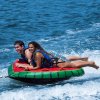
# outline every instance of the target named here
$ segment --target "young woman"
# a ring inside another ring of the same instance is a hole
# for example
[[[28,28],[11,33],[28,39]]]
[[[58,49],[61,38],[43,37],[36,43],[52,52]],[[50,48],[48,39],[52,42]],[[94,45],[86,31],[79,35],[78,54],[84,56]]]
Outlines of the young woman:
[[[95,66],[95,62],[90,61],[86,61],[88,60],[87,56],[86,58],[75,57],[74,55],[74,57],[70,57],[70,59],[69,59],[70,61],[63,61],[58,58],[54,58],[54,56],[53,56],[47,52],[36,42],[33,41],[29,43],[28,46],[29,51],[32,53],[31,59],[29,60],[28,60],[30,64],[30,65],[23,66],[26,68],[24,69],[32,69],[45,68],[49,68],[53,66],[62,67],[60,68],[67,67],[72,67],[76,68],[87,67],[87,66],[92,67],[96,69],[100,68],[96,65]],[[72,60],[77,60],[75,61],[69,62],[71,61]]]

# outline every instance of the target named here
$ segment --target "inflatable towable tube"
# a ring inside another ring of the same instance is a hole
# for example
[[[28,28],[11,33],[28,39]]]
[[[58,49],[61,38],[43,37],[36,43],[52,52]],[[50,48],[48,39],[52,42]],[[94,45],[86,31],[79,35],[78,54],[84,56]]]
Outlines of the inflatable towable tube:
[[[24,70],[26,69],[18,67],[17,68],[16,63],[21,63],[22,65],[22,62],[15,61],[10,67],[9,65],[8,72],[9,77],[20,81],[32,83],[38,84],[39,82],[39,84],[50,83],[59,81],[68,79],[72,77],[81,76],[84,74],[84,70],[81,68],[62,68],[64,69],[59,68],[56,66],[55,66],[51,68],[43,68],[34,70],[30,70],[26,71]]]

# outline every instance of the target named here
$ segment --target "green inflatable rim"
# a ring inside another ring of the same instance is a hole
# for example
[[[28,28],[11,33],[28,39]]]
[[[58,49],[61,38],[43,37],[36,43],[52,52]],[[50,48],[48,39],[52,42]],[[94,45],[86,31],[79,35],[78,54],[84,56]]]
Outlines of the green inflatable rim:
[[[9,66],[8,70],[8,74],[10,78],[16,78],[14,79],[18,78],[16,79],[21,78],[29,78],[33,79],[31,78],[36,79],[57,79],[55,78],[59,79],[63,79],[61,78],[66,79],[72,77],[78,76],[82,76],[84,74],[84,70],[82,68],[74,70],[65,70],[50,72],[32,72],[28,71],[18,72],[14,72],[13,69],[13,65],[12,65],[10,66]]]

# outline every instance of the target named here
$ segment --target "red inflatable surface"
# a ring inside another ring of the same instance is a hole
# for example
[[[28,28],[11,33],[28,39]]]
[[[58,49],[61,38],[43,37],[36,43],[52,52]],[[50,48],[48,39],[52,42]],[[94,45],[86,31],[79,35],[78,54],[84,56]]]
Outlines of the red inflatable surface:
[[[27,71],[33,72],[49,72],[50,70],[50,72],[54,71],[65,70],[74,70],[78,68],[60,68],[56,66],[51,67],[53,68],[43,68],[32,70],[33,69]],[[25,69],[21,67],[17,67],[16,64],[17,63],[24,64],[26,64],[18,61],[15,61],[13,65],[13,71],[15,72],[19,72],[26,71]]]

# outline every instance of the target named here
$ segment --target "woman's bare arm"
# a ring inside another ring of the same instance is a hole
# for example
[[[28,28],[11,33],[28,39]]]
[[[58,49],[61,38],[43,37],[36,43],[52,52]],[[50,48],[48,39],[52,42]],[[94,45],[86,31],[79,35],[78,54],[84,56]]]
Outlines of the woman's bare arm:
[[[35,69],[41,68],[41,67],[43,55],[42,54],[38,52],[35,56],[36,65],[37,66],[32,69]]]

